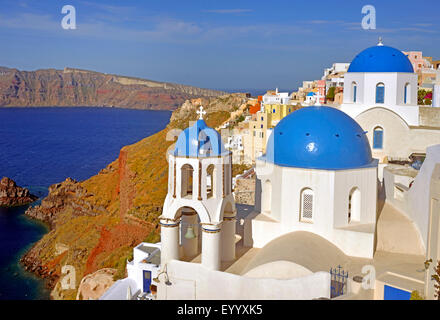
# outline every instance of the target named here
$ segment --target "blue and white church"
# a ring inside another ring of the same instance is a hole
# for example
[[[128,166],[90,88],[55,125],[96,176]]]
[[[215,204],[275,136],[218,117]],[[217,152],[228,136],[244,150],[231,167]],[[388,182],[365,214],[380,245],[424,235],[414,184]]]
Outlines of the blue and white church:
[[[418,105],[418,76],[414,71],[411,63],[406,55],[398,49],[383,45],[381,39],[377,45],[364,50],[354,57],[344,79],[344,89],[343,102],[339,108],[358,122],[365,131],[372,148],[373,157],[379,159],[380,163],[386,163],[390,161],[406,161],[412,154],[425,154],[427,147],[440,143],[440,119],[437,115],[438,108]]]
[[[377,173],[378,161],[372,158],[370,146],[364,131],[350,116],[334,108],[322,106],[311,106],[296,111],[281,121],[275,128],[268,141],[266,155],[256,161],[256,169],[259,183],[261,183],[261,193],[257,193],[256,204],[260,214],[251,221],[249,227],[253,230],[246,235],[245,242],[256,247],[263,247],[271,241],[285,234],[297,231],[311,232],[334,244],[349,256],[372,258],[374,253],[377,192]]]
[[[401,116],[409,125],[414,126],[419,125],[419,111],[417,107],[417,82],[418,76],[414,71],[411,63],[407,57],[399,50],[385,45],[380,41],[378,45],[365,49],[354,58],[344,78],[344,96],[342,110],[354,118],[363,112],[375,106],[383,106]]]

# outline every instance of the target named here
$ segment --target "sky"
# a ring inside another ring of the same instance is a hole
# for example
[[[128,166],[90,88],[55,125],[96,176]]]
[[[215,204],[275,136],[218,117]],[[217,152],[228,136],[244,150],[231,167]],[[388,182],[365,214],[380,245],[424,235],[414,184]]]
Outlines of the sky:
[[[271,89],[277,87],[284,90],[294,90],[305,80],[321,79],[324,69],[336,62],[349,62],[363,49],[377,44],[379,35],[383,37],[384,44],[406,51],[423,51],[424,55],[440,59],[440,0],[316,0],[312,1],[282,0],[261,1],[235,0],[186,0],[127,0],[123,1],[61,0],[0,0],[0,66],[29,70],[70,67],[216,89]],[[361,9],[366,5],[374,5],[376,12],[376,30],[364,30],[360,24],[364,16]],[[76,15],[76,29],[62,29],[61,21],[68,13],[61,13],[64,5],[74,6]]]

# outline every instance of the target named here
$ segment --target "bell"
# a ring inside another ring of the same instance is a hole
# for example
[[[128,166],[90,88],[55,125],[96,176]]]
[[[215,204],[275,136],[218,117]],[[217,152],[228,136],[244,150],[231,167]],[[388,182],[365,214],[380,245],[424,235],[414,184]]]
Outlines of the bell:
[[[187,231],[184,237],[187,239],[192,239],[196,238],[195,234],[194,233],[193,227],[191,226],[190,225],[187,229]]]

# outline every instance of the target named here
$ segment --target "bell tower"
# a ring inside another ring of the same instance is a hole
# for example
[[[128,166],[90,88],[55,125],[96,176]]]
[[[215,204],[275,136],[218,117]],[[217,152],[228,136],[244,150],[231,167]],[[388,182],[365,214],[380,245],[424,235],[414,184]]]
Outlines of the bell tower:
[[[220,134],[215,130],[207,126],[203,118],[206,113],[201,105],[198,111],[199,119],[180,134],[176,143],[175,149],[169,153],[168,193],[164,205],[163,212],[160,218],[161,229],[162,253],[161,262],[162,266],[173,259],[178,260],[182,258],[190,260],[199,254],[199,242],[197,238],[201,230],[202,237],[201,246],[201,260],[203,265],[210,269],[217,270],[221,269],[221,261],[230,261],[235,259],[236,208],[232,192],[232,153],[224,148]]]

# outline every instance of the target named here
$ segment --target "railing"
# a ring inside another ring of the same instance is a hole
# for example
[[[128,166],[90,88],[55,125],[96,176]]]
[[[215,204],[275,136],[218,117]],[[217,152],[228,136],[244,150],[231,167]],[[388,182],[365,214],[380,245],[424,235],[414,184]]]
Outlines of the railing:
[[[340,265],[336,268],[330,268],[331,282],[331,298],[334,298],[343,295],[345,292],[346,294],[347,286],[348,272],[344,271]]]

